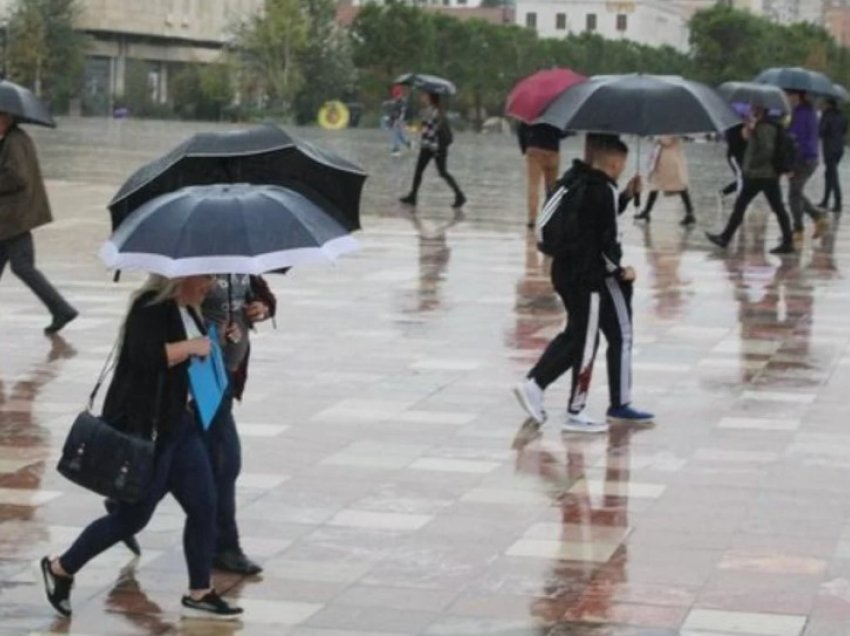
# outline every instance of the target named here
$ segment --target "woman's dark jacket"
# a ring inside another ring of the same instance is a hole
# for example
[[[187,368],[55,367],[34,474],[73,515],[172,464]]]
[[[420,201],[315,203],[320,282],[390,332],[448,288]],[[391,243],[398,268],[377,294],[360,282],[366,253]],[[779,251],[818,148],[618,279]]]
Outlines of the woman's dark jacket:
[[[848,128],[848,122],[844,113],[837,109],[833,108],[829,108],[822,113],[819,132],[822,142],[822,150],[825,161],[839,160],[843,154],[844,150],[845,138]]]
[[[151,305],[155,293],[144,293],[133,304],[126,320],[124,337],[115,371],[105,399],[103,414],[104,419],[120,430],[139,435],[147,439],[167,436],[186,413],[189,386],[187,361],[169,368],[165,345],[187,340],[186,333],[178,306],[173,300]],[[202,323],[193,312],[193,316],[201,332],[205,333]]]

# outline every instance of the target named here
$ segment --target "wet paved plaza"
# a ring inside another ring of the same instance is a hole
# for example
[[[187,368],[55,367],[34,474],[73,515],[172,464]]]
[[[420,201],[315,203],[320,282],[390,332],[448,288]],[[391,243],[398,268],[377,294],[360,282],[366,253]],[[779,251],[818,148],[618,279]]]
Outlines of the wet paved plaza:
[[[512,139],[458,135],[450,163],[471,200],[463,217],[452,216],[449,191],[430,172],[416,217],[394,203],[409,183],[413,157],[391,158],[380,132],[302,133],[362,163],[372,175],[365,192],[363,250],[329,269],[307,268],[270,279],[280,301],[277,330],[264,323],[256,335],[248,391],[236,414],[244,445],[239,517],[245,550],[266,568],[261,579],[217,578],[216,586],[247,609],[243,622],[228,626],[179,620],[179,599],[187,583],[181,545],[182,512],[167,498],[140,539],[145,553],[135,565],[120,545],[93,561],[76,578],[73,621],[55,619],[32,569],[37,557],[61,550],[101,509],[101,500],[64,480],[54,469],[59,449],[115,337],[135,275],[114,284],[94,256],[109,227],[104,206],[128,172],[192,131],[190,126],[66,120],[58,131],[35,131],[58,221],[35,235],[42,269],[83,313],[60,337],[49,340],[40,333],[49,320],[39,303],[8,272],[0,284],[0,635],[59,633],[80,635],[219,634],[326,636],[368,634],[622,636],[834,636],[850,634],[850,281],[850,241],[840,226],[790,259],[764,255],[777,239],[776,225],[762,207],[749,213],[739,243],[725,257],[710,250],[700,232],[721,222],[712,190],[728,180],[721,146],[689,146],[700,227],[688,233],[678,227],[678,199],[663,199],[648,229],[623,218],[626,260],[639,270],[635,301],[635,403],[658,414],[654,428],[613,427],[608,436],[561,435],[557,416],[566,402],[566,382],[546,393],[551,420],[537,435],[509,393],[564,322],[533,244],[525,239],[522,162]],[[591,411],[601,417],[607,405],[603,354],[597,363]]]

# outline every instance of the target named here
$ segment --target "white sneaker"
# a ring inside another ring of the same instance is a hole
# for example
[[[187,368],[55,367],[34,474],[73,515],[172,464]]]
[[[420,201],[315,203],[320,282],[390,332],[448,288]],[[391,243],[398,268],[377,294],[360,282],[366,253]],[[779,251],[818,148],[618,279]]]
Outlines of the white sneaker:
[[[565,420],[562,426],[562,430],[566,432],[577,433],[591,433],[595,434],[604,433],[609,430],[609,424],[597,422],[583,412],[576,414],[568,412]]]
[[[543,406],[543,391],[534,380],[529,378],[514,387],[513,391],[520,405],[535,422],[542,425],[545,421],[547,416]]]

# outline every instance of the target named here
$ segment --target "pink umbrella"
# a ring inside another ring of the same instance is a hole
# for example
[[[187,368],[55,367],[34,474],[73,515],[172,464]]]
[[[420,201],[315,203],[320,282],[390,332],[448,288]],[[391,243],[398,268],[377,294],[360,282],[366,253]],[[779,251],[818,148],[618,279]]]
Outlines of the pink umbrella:
[[[554,99],[569,88],[586,80],[586,77],[566,68],[554,68],[537,72],[519,81],[508,96],[505,111],[507,115],[528,123],[536,119]]]

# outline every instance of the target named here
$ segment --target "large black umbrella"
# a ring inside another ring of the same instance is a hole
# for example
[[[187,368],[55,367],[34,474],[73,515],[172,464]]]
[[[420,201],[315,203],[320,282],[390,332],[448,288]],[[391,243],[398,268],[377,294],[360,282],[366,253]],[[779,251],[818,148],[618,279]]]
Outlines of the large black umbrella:
[[[335,154],[293,137],[277,126],[269,123],[235,131],[199,133],[191,137],[160,158],[138,169],[123,185],[108,206],[112,216],[113,229],[117,228],[130,213],[151,199],[187,186],[223,183],[245,183],[275,185],[296,189],[333,215],[349,232],[360,228],[360,200],[366,173],[359,167]]]
[[[157,273],[170,278],[202,274],[226,273],[257,274],[312,262],[333,262],[339,255],[358,249],[358,244],[339,222],[298,191],[277,186],[259,186],[247,184],[218,184],[206,186],[190,186],[152,199],[128,216],[101,249],[100,256],[109,268]]]
[[[566,130],[602,133],[628,134],[640,136],[693,134],[723,131],[740,123],[740,119],[711,87],[676,76],[632,75],[596,76],[567,90],[553,102],[535,122],[548,124]]]
[[[754,81],[758,83],[773,85],[785,90],[800,91],[827,96],[832,96],[834,92],[834,86],[829,77],[822,73],[799,67],[779,67],[767,69],[759,74]]]
[[[453,82],[437,76],[417,73],[405,73],[395,79],[394,84],[408,85],[430,93],[452,95],[456,93],[456,88]]]
[[[718,92],[731,104],[745,104],[751,106],[764,108],[771,111],[778,111],[786,114],[791,111],[788,99],[782,89],[771,85],[752,82],[726,82],[718,87]]]
[[[0,80],[0,111],[13,115],[19,122],[41,125],[53,128],[57,126],[45,105],[29,90],[8,80]]]

